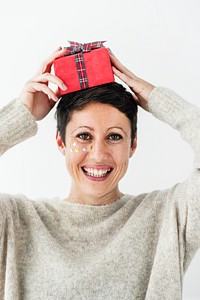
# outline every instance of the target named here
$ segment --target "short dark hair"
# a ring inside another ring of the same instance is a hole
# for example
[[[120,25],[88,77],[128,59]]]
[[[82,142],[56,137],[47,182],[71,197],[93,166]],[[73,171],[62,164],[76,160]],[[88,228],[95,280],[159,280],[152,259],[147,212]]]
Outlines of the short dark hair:
[[[131,130],[131,146],[137,131],[137,105],[134,100],[132,94],[125,89],[121,84],[114,82],[115,83],[110,83],[99,86],[81,90],[79,91],[63,95],[60,100],[57,107],[56,113],[57,125],[57,129],[61,136],[64,144],[65,142],[65,135],[66,127],[71,118],[73,112],[77,110],[82,110],[87,104],[92,103],[98,103],[107,104],[113,106],[126,115],[130,122]]]

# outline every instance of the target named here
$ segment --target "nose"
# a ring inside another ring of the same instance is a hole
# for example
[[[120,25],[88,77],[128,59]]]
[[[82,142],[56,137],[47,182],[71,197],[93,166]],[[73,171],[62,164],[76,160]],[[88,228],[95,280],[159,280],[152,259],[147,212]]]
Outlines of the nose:
[[[106,141],[99,140],[95,140],[92,144],[92,148],[90,152],[90,158],[94,160],[94,162],[98,163],[102,163],[103,162],[108,158],[109,154],[109,150],[108,145],[104,142]]]

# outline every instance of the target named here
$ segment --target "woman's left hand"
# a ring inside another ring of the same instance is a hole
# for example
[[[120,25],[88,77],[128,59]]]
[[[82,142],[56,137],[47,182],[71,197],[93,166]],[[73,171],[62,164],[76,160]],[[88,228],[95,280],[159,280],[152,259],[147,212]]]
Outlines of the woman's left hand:
[[[50,111],[54,106],[57,101],[58,101],[59,97],[58,87],[65,90],[67,89],[62,80],[56,76],[51,73],[53,63],[55,59],[61,57],[66,53],[66,49],[59,48],[54,51],[41,65],[38,71],[34,77],[27,81],[23,87],[19,96],[20,101],[27,107],[36,120],[40,120],[44,118]],[[50,83],[58,86],[54,92],[49,86]]]
[[[130,87],[130,89],[134,92],[133,97],[137,104],[140,105],[143,109],[148,110],[148,99],[150,94],[154,88],[155,86],[148,82],[138,77],[129,70],[123,65],[121,63],[111,51],[109,51],[110,55],[110,57],[113,67],[113,71],[115,75]]]

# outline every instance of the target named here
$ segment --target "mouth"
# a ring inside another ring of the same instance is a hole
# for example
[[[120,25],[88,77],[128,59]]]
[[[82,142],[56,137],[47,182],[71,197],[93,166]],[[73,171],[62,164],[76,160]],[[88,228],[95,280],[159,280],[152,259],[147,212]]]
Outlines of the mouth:
[[[105,168],[97,167],[99,168],[89,167],[82,167],[82,169],[85,175],[88,177],[96,179],[101,179],[105,178],[112,172],[112,168],[108,167],[108,168],[103,167]]]

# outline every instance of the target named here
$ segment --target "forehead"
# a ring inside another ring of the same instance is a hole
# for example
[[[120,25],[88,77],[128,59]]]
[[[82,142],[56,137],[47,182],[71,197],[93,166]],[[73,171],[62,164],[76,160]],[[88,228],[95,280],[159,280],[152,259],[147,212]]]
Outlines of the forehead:
[[[101,125],[101,127],[112,126],[126,126],[130,127],[130,123],[129,120],[125,114],[120,111],[116,108],[108,104],[98,103],[100,102],[94,102],[96,103],[91,103],[86,105],[82,110],[75,110],[72,114],[71,119],[67,126],[68,127],[74,126],[77,124],[80,126],[86,126],[84,125],[90,126]]]

